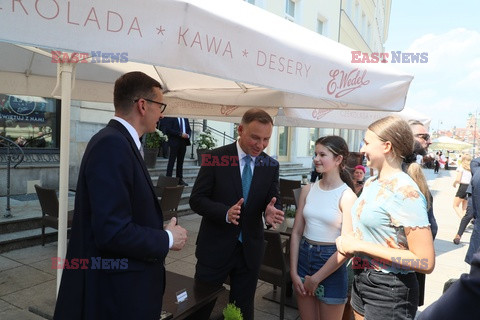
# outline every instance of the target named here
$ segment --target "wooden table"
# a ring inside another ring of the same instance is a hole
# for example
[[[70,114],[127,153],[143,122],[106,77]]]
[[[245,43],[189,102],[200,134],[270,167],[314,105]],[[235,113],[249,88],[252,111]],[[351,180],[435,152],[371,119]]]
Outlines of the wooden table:
[[[223,286],[219,287],[197,282],[192,278],[172,272],[166,270],[166,287],[163,299],[163,310],[164,310],[173,314],[173,319],[188,319],[186,318],[196,319],[195,314],[202,311],[202,308],[215,302],[217,298],[225,289]],[[187,300],[177,304],[177,292],[186,289],[188,296]]]

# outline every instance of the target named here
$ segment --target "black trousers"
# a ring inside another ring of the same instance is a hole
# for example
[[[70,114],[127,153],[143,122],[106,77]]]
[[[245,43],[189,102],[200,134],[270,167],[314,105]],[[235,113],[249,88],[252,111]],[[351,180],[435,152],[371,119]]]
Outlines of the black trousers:
[[[233,303],[241,309],[244,320],[254,320],[254,299],[258,278],[259,270],[252,270],[247,268],[242,245],[239,241],[230,259],[225,266],[218,268],[207,266],[201,263],[201,259],[197,262],[196,269],[195,279],[204,282],[212,283],[221,286],[226,280],[229,275],[230,278],[230,293],[229,302]],[[210,316],[211,310],[210,312],[201,319],[206,319]]]
[[[468,205],[466,210],[466,214],[462,217],[457,234],[460,236],[462,236],[466,228],[470,222],[474,217],[473,213],[473,209],[472,206]]]
[[[173,173],[173,169],[175,162],[177,162],[176,169],[176,177],[181,178],[183,178],[183,167],[184,159],[186,152],[186,145],[183,141],[175,145],[170,145],[170,150],[169,159],[167,167],[167,171],[166,176],[167,176],[171,177]]]

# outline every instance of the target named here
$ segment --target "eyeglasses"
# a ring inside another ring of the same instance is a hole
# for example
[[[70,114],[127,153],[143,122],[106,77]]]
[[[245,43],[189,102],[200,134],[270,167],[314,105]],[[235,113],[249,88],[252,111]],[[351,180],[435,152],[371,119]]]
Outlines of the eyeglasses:
[[[143,99],[149,102],[154,103],[160,105],[160,109],[162,114],[165,110],[167,106],[167,104],[160,102],[155,101],[150,99],[142,98],[137,99],[133,100],[133,102],[137,102],[141,99]]]
[[[429,141],[430,139],[430,135],[425,133],[421,133],[423,134],[415,134],[415,137],[417,137],[421,138],[426,141]]]

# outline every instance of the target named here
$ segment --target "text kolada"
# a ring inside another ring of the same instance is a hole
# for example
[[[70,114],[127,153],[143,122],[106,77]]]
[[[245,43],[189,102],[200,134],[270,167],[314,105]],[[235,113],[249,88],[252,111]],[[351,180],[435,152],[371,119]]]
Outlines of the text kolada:
[[[110,32],[122,32],[128,25],[127,36],[133,31],[137,32],[140,37],[142,37],[142,33],[139,21],[136,16],[128,20],[119,13],[108,9],[105,13],[97,14],[97,9],[93,6],[89,9],[88,14],[85,14],[88,9],[80,8],[83,14],[79,14],[80,9],[74,6],[72,1],[66,1],[66,9],[64,1],[54,0],[38,0],[34,1],[12,0],[10,6],[3,6],[0,2],[0,10],[10,8],[12,13],[24,14],[26,15],[35,14],[46,20],[51,20],[60,19],[60,17],[66,17],[66,24],[75,25],[84,27],[92,25],[97,27],[98,31],[104,29]]]

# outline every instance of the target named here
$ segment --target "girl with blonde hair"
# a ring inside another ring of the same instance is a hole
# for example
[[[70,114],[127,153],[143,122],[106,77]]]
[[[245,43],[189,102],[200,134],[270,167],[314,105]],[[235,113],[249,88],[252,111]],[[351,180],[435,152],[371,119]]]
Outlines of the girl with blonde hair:
[[[378,175],[367,179],[362,193],[353,206],[351,211],[354,235],[341,235],[336,241],[339,252],[346,255],[354,254],[352,267],[355,273],[351,301],[356,319],[414,319],[418,305],[418,283],[414,272],[432,273],[435,263],[433,240],[427,214],[429,194],[425,178],[420,166],[414,162],[413,148],[414,144],[413,134],[407,122],[398,117],[389,116],[376,121],[369,126],[364,139],[364,144],[361,150],[367,158],[367,166],[378,170]],[[411,161],[407,173],[402,171],[402,163]]]
[[[455,211],[459,218],[461,218],[465,215],[467,204],[467,189],[470,183],[472,176],[470,169],[470,165],[472,158],[470,154],[463,154],[461,164],[457,169],[457,173],[456,178],[453,184],[453,187],[456,188],[458,183],[459,185],[457,191],[455,195],[453,203],[453,207]]]

